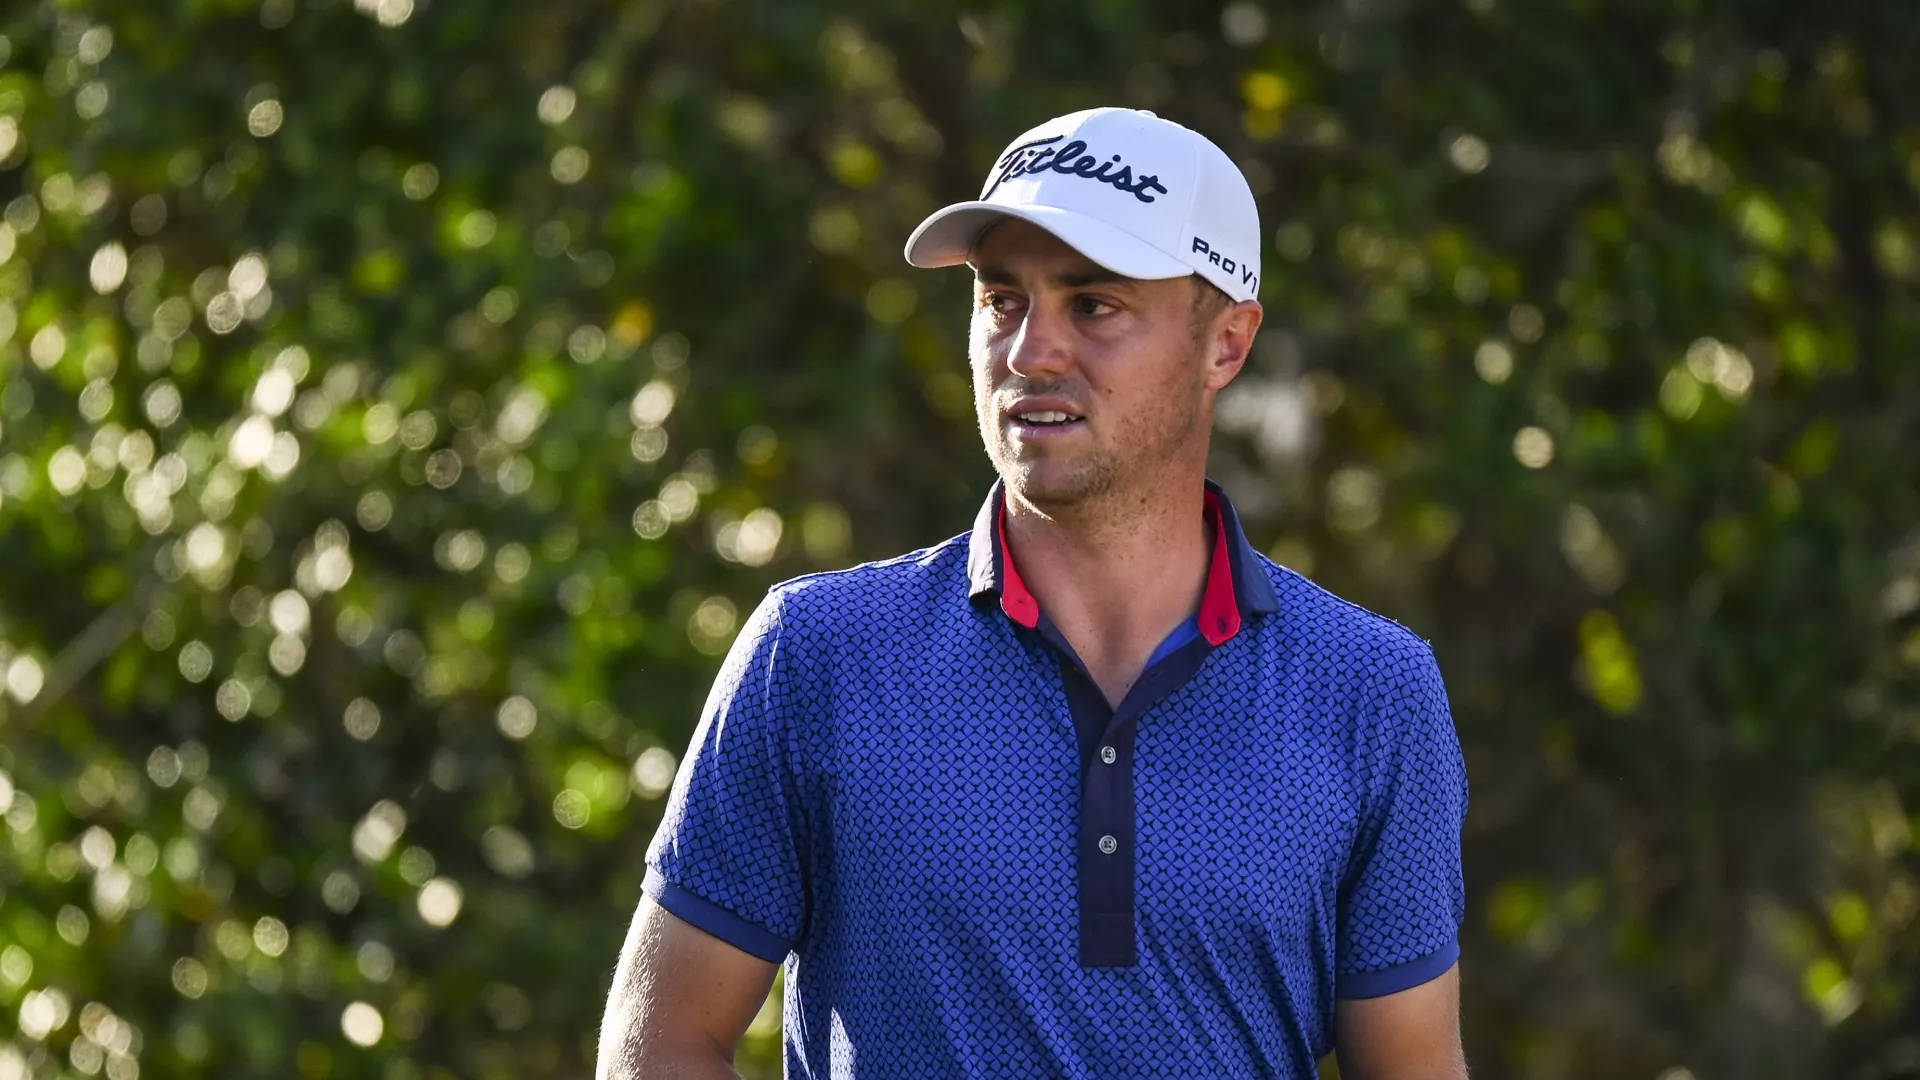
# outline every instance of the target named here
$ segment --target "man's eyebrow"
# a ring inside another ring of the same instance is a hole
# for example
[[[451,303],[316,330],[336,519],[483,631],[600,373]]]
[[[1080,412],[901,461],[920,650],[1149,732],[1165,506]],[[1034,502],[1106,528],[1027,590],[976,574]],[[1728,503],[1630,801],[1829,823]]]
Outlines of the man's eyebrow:
[[[1102,267],[1095,266],[1090,268],[1073,270],[1055,276],[1054,280],[1059,284],[1068,287],[1077,287],[1094,284],[1131,284],[1136,280]]]
[[[1096,265],[1072,268],[1052,276],[1052,283],[1068,288],[1075,288],[1095,284],[1132,284],[1134,279]],[[974,267],[976,280],[985,283],[1014,283],[1017,277],[1005,267],[994,264],[982,264]]]

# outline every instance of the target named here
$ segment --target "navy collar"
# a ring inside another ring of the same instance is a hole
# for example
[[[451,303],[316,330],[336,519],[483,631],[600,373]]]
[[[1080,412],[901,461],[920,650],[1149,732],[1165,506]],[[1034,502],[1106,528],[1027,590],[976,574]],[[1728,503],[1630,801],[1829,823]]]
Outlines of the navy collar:
[[[1206,480],[1206,514],[1217,535],[1207,585],[1198,615],[1201,634],[1215,647],[1233,636],[1248,618],[1277,611],[1278,599],[1257,555],[1247,539],[1229,497],[1215,482]],[[1004,533],[1004,483],[997,479],[976,517],[969,541],[969,599],[977,601],[988,593],[998,596],[1005,615],[1030,629],[1038,624],[1040,608],[1008,555]]]

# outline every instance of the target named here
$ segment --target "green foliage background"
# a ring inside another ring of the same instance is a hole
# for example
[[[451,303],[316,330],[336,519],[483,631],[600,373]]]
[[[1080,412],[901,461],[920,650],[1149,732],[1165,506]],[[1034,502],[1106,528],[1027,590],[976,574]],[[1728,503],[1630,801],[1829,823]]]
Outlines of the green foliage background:
[[[964,274],[909,272],[898,248],[929,207],[970,193],[1004,140],[1048,115],[1102,103],[1149,107],[1213,135],[1246,169],[1262,202],[1267,330],[1221,412],[1214,468],[1271,554],[1435,641],[1474,781],[1464,973],[1469,1057],[1486,1078],[1920,1076],[1920,79],[1920,12],[1898,3],[1355,0],[1253,5],[553,0],[28,0],[0,13],[0,1077],[581,1077],[665,787],[737,617],[776,579],[920,546],[961,531],[990,477],[971,425],[963,348]],[[777,1013],[762,1014],[741,1063],[777,1076]]]

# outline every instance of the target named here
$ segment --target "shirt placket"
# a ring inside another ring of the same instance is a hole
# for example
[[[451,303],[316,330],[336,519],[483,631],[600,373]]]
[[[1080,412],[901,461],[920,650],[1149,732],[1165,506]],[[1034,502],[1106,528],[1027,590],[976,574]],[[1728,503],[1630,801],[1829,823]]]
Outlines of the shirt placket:
[[[1089,967],[1125,967],[1137,963],[1134,761],[1139,719],[1147,710],[1183,685],[1197,672],[1210,647],[1198,638],[1153,664],[1144,672],[1117,708],[1111,707],[1071,647],[1044,617],[1040,629],[1059,655],[1069,707],[1073,715],[1082,766],[1076,860],[1080,963]]]

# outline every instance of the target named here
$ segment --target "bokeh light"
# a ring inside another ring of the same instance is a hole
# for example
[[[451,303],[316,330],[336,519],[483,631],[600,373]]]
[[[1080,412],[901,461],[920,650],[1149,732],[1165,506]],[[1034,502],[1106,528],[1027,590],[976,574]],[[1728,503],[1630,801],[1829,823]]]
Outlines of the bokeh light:
[[[1920,734],[1920,488],[1913,483],[1913,402],[1920,399],[1920,109],[1906,87],[1920,21],[1900,7],[1670,5],[1637,12],[1464,0],[1407,14],[1362,3],[1004,6],[916,19],[871,3],[702,10],[270,0],[153,11],[28,3],[0,13],[0,841],[9,856],[0,906],[0,1076],[586,1076],[609,971],[712,677],[771,585],[936,544],[965,529],[992,474],[979,448],[965,335],[967,274],[906,268],[898,246],[925,211],[973,187],[1000,143],[1061,102],[1145,107],[1211,134],[1245,174],[1261,205],[1264,324],[1244,369],[1218,402],[1209,465],[1268,556],[1432,641],[1470,766],[1464,1026],[1476,1075],[1541,1077],[1900,1076],[1920,1006],[1920,788],[1905,765]],[[743,1076],[780,1075],[778,990],[736,1059]]]

